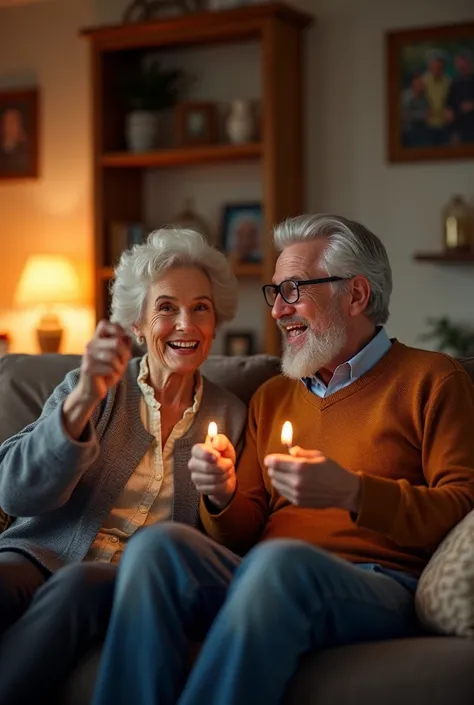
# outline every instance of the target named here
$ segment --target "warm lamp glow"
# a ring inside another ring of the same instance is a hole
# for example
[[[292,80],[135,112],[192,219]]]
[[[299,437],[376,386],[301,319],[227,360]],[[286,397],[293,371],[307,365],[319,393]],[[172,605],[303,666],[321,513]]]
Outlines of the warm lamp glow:
[[[29,258],[23,271],[15,295],[15,303],[20,306],[26,306],[42,304],[81,304],[81,294],[79,278],[71,262],[65,257],[58,255],[34,255]]]
[[[291,421],[286,421],[283,425],[281,435],[281,443],[287,446],[288,450],[292,447],[293,439],[293,429]]]
[[[29,258],[24,269],[15,293],[15,303],[19,306],[45,306],[47,312],[42,316],[37,329],[37,335],[41,352],[58,352],[63,332],[59,318],[53,309],[56,304],[80,304],[82,300],[79,278],[71,262],[65,257],[58,255],[34,255]]]

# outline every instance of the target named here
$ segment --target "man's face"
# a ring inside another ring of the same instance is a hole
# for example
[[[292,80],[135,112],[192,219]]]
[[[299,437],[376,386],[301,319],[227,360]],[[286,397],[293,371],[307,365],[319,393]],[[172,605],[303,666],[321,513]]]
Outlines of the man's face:
[[[422,77],[416,76],[412,81],[412,90],[413,90],[415,94],[419,95],[423,93],[425,89],[424,83]]]
[[[347,341],[347,325],[348,315],[344,308],[343,295],[329,283],[301,286],[299,299],[296,303],[288,304],[279,294],[272,309],[272,313],[282,333],[284,348],[282,362],[283,373],[295,379],[314,375],[317,371],[329,365],[340,353]],[[327,272],[318,264],[326,243],[315,240],[291,245],[281,253],[276,263],[273,284],[280,284],[284,279],[305,280],[328,276]]]
[[[430,66],[429,64],[430,71],[433,75],[433,76],[437,78],[441,76],[443,73],[444,67],[444,63],[442,59],[438,58],[430,60]]]

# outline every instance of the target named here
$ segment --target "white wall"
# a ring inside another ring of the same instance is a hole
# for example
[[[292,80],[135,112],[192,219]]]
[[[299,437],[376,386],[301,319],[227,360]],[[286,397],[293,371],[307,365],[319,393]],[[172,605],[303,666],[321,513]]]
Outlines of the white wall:
[[[389,29],[472,20],[474,14],[471,0],[304,0],[299,4],[318,15],[318,24],[307,33],[307,164],[308,176],[307,211],[333,211],[361,220],[374,230],[386,243],[393,265],[395,286],[389,331],[406,342],[414,344],[427,316],[446,313],[456,319],[471,319],[470,300],[474,292],[474,282],[470,268],[450,268],[416,264],[411,260],[414,250],[435,249],[441,245],[440,209],[455,191],[474,197],[474,161],[388,165],[385,159],[385,87],[384,32]],[[51,0],[43,3],[0,9],[0,87],[36,78],[43,91],[43,180],[29,184],[0,184],[0,241],[2,256],[0,264],[0,328],[18,321],[11,305],[15,282],[28,251],[61,251],[87,263],[92,253],[90,206],[90,146],[87,43],[76,36],[80,26],[116,22],[127,0]],[[237,327],[259,327],[261,306],[251,305],[253,296],[260,296],[257,285],[246,285]],[[240,166],[234,176],[236,196],[241,198],[258,193],[254,173]],[[67,349],[79,349],[92,323],[86,314],[72,329]],[[196,188],[202,213],[217,222],[216,197]],[[32,342],[17,326],[17,349],[28,349]],[[201,184],[216,178],[217,171],[202,171],[199,177]],[[149,180],[149,191],[160,186],[161,175]],[[192,183],[196,170],[187,171],[187,181]],[[241,81],[248,73],[243,66]]]

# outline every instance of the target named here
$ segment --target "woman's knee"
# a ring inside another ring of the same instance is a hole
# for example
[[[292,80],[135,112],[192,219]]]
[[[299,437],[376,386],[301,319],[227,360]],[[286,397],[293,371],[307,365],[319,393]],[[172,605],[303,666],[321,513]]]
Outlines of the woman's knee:
[[[192,527],[182,524],[174,522],[160,522],[155,525],[139,530],[130,540],[124,554],[124,558],[144,559],[148,559],[160,554],[164,551],[190,545],[197,541],[202,534]]]
[[[100,599],[106,592],[112,592],[116,576],[117,567],[111,564],[83,562],[66,566],[55,572],[47,582],[42,592],[47,592],[49,596],[56,600],[71,603],[78,601],[85,601],[95,598]]]

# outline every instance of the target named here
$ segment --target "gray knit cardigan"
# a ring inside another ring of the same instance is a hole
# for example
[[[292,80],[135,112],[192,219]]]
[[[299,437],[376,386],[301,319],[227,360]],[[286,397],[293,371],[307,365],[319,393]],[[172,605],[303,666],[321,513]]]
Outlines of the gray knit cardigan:
[[[16,550],[30,556],[52,572],[69,563],[82,561],[130,477],[155,439],[143,426],[140,416],[140,391],[137,381],[140,359],[135,357],[129,363],[123,378],[108,394],[96,410],[85,432],[83,441],[75,442],[65,432],[62,420],[62,403],[78,382],[79,370],[71,371],[48,399],[39,418],[25,429],[3,443],[0,449],[0,505],[5,512],[17,518],[0,537],[0,551]],[[193,445],[205,439],[209,422],[213,419],[239,450],[242,445],[247,412],[244,404],[234,395],[204,378],[201,406],[190,428],[182,438],[176,441],[173,453],[174,475],[173,520],[195,526],[199,520],[199,497],[191,481],[187,465]]]

